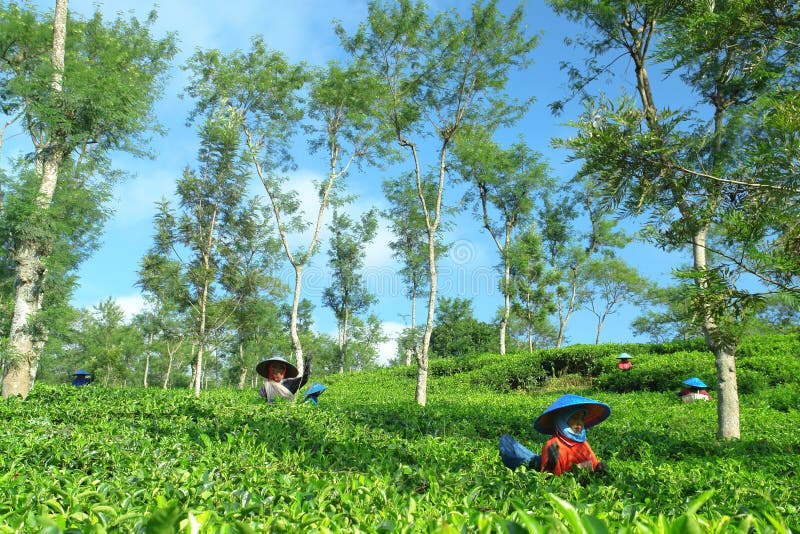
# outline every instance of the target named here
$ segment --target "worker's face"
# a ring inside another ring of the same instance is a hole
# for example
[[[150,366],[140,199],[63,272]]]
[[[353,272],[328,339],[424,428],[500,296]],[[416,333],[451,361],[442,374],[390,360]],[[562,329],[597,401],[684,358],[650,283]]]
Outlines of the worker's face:
[[[268,379],[274,381],[279,382],[283,380],[285,374],[286,368],[284,364],[278,363],[271,363],[268,368]]]
[[[574,414],[567,419],[567,424],[574,433],[578,434],[583,430],[585,417],[583,412],[579,411]]]

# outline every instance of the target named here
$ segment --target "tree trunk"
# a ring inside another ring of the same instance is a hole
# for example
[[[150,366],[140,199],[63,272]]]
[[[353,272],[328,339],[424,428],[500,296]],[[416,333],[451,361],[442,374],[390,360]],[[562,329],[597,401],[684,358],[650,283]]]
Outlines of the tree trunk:
[[[597,327],[595,345],[599,345],[599,342],[604,322],[604,320],[601,316],[599,319],[598,317],[598,323]]]
[[[173,363],[173,356],[171,352],[169,352],[168,357],[168,365],[165,374],[162,386],[162,389],[168,389],[171,371]]]
[[[31,371],[38,363],[38,354],[35,348],[34,338],[29,331],[28,325],[33,316],[40,308],[43,295],[41,286],[45,270],[32,244],[27,244],[15,255],[16,269],[14,308],[10,330],[10,341],[12,353],[8,370],[3,380],[2,394],[4,398],[19,395],[26,398],[32,387],[36,376]]]
[[[195,368],[196,374],[196,380],[194,386],[194,397],[199,397],[202,385],[203,367],[203,357],[205,341],[206,317],[206,308],[208,300],[208,292],[209,290],[208,283],[204,283],[199,304],[200,321],[199,330],[199,342]],[[208,267],[209,263],[208,258],[205,256],[204,261],[205,266]]]
[[[435,235],[435,231],[429,231],[429,241],[428,245],[429,251],[430,289],[426,327],[423,340],[422,350],[417,359],[418,363],[417,382],[415,395],[415,399],[420,405],[425,406],[427,401],[428,356],[433,326],[435,306],[437,276],[435,260],[435,245],[434,241]]]
[[[405,359],[405,365],[410,367],[412,355],[416,356],[419,351],[419,345],[416,336],[416,308],[417,288],[416,281],[412,282],[411,305],[411,323],[410,327],[411,336],[410,336],[413,348],[413,350],[406,350]]]
[[[28,241],[21,246],[14,258],[16,270],[14,308],[9,334],[12,357],[8,371],[3,379],[2,396],[6,398],[18,395],[26,398],[32,388],[35,381],[44,333],[38,333],[38,340],[30,332],[30,322],[41,307],[45,272],[43,261],[44,256],[35,242]],[[51,204],[63,155],[57,139],[50,139],[45,146],[36,146],[37,170],[41,169],[42,175],[38,196],[36,200],[37,208],[47,210]],[[65,49],[67,12],[68,0],[56,0],[51,61],[53,69],[51,88],[54,93],[60,93],[62,89]]]
[[[718,391],[717,409],[718,413],[718,438],[728,440],[740,438],[740,426],[738,390],[735,361],[735,347],[720,341],[717,335],[718,327],[710,313],[706,312],[702,325],[706,344],[715,356],[715,364],[717,373]],[[707,269],[706,249],[707,227],[703,227],[693,238],[693,251],[694,269],[699,270]],[[705,281],[701,279],[698,283],[705,289]]]
[[[197,353],[195,361],[195,366],[194,371],[195,379],[193,385],[193,393],[196,398],[199,398],[200,392],[202,388],[202,377],[203,355],[203,347],[202,342],[198,347]]]
[[[146,388],[148,387],[148,380],[150,357],[150,347],[152,346],[153,334],[150,332],[149,336],[146,353],[145,367],[144,370],[143,387]]]
[[[577,267],[571,267],[571,292],[569,301],[566,309],[566,313],[564,313],[563,306],[560,298],[558,300],[559,322],[559,330],[556,344],[556,348],[561,348],[564,338],[565,328],[571,317],[571,315],[575,309],[575,305],[577,297]]]
[[[302,376],[304,372],[305,366],[302,347],[297,327],[297,317],[298,313],[302,278],[303,265],[294,265],[295,273],[295,283],[293,301],[290,322],[290,332],[293,354],[294,355],[299,375]]]
[[[245,363],[244,352],[243,347],[243,343],[239,342],[238,344],[238,348],[240,360],[242,364],[240,368],[240,372],[238,382],[238,389],[243,390],[245,386],[246,382],[247,375],[248,369]]]
[[[150,355],[149,350],[147,353],[146,351],[146,356],[144,372],[143,383],[143,387],[146,388],[148,387],[148,377],[149,369]]]
[[[245,386],[248,370],[247,366],[242,366],[240,369],[240,373],[238,383],[238,388],[239,390],[243,390]]]
[[[556,342],[556,348],[560,348],[563,342],[566,323],[566,321],[564,318],[562,304],[559,299],[557,306],[558,307],[559,327]]]
[[[529,353],[533,353],[533,327],[532,322],[531,322],[528,327],[527,337],[528,341]]]
[[[500,354],[501,356],[506,354],[506,336],[510,315],[510,304],[511,306],[509,286],[510,288],[510,264],[507,257],[504,260],[504,290],[503,288],[504,303],[503,316],[500,323]]]
[[[735,358],[735,347],[717,347],[714,351],[718,385],[717,397],[718,429],[718,438],[728,440],[740,438],[740,421],[738,391]]]
[[[194,355],[196,346],[193,342],[192,347],[190,354],[191,356],[191,364],[190,362],[191,370],[191,377],[189,387],[190,389],[194,389],[194,385],[198,379],[197,377],[198,375],[196,363],[196,358]]]

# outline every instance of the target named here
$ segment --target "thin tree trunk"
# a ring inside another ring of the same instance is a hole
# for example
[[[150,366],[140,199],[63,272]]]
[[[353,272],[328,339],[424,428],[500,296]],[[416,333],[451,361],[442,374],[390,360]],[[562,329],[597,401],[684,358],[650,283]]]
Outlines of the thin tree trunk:
[[[577,296],[577,276],[576,269],[572,267],[572,283],[570,299],[565,314],[564,312],[561,299],[558,299],[559,323],[559,329],[556,344],[556,348],[561,348],[564,338],[565,328],[571,317],[571,315],[575,308],[575,303]]]
[[[429,230],[428,248],[429,252],[430,288],[426,326],[423,341],[422,353],[418,355],[418,365],[417,382],[415,395],[415,399],[420,405],[425,406],[427,401],[427,387],[429,352],[430,342],[433,326],[435,305],[437,278],[434,237],[436,232]]]
[[[407,144],[412,152],[415,165],[415,172],[417,192],[425,218],[428,237],[428,251],[430,282],[430,289],[425,334],[424,332],[422,351],[417,358],[418,364],[417,383],[415,395],[417,403],[425,407],[427,400],[427,385],[430,341],[433,328],[436,295],[437,291],[437,278],[435,244],[436,232],[441,219],[441,209],[446,167],[446,158],[448,139],[444,139],[440,151],[439,175],[433,222],[431,219],[422,185],[421,172],[415,144]]]
[[[200,312],[199,338],[198,351],[196,361],[196,379],[194,386],[194,396],[199,397],[202,384],[203,362],[204,347],[205,343],[206,317],[206,308],[208,297],[208,283],[204,283],[199,304]],[[204,261],[207,268],[209,264],[207,256]]]
[[[506,336],[510,315],[510,306],[511,304],[509,286],[510,288],[510,264],[507,258],[505,258],[504,275],[504,287],[503,291],[504,301],[504,305],[503,316],[500,325],[500,355],[506,355]]]
[[[46,270],[43,264],[44,254],[35,242],[28,241],[21,246],[14,258],[16,270],[14,308],[9,333],[12,357],[8,371],[3,379],[2,396],[6,398],[18,395],[26,398],[35,382],[40,352],[44,342],[41,338],[44,334],[38,334],[39,338],[34,338],[30,331],[29,324],[34,315],[40,310],[43,297],[43,286]],[[57,139],[50,139],[45,146],[36,146],[36,168],[43,173],[36,204],[37,209],[47,210],[51,204],[63,155]],[[56,0],[51,61],[53,72],[51,80],[51,88],[54,93],[61,93],[63,80],[68,0]]]
[[[411,323],[410,327],[411,339],[413,350],[406,350],[405,357],[405,365],[410,367],[412,355],[416,356],[419,351],[419,344],[416,338],[416,310],[417,288],[416,282],[412,282],[411,305]]]
[[[604,318],[598,318],[598,323],[597,327],[595,345],[599,345],[599,342],[604,322]]]
[[[165,374],[162,386],[162,389],[168,389],[169,381],[173,363],[173,355],[168,349],[168,365]]]
[[[706,312],[703,321],[703,330],[706,343],[715,356],[715,364],[717,373],[718,391],[717,409],[718,413],[718,438],[727,440],[740,438],[740,424],[738,390],[735,360],[735,347],[719,341],[717,334],[718,328],[711,314]],[[707,270],[706,248],[707,232],[707,227],[700,230],[693,238],[693,249],[694,269],[699,270]],[[705,288],[706,282],[702,279],[698,282]]]
[[[245,385],[248,371],[247,366],[243,363],[245,362],[244,357],[243,344],[239,342],[238,347],[239,351],[240,361],[243,362],[240,368],[240,373],[238,383],[238,389],[243,390]]]
[[[533,327],[532,322],[530,322],[528,328],[528,336],[527,334],[528,341],[529,353],[533,353]]]
[[[150,347],[152,346],[153,334],[154,333],[150,333],[149,336],[146,353],[146,358],[144,372],[143,385],[144,389],[148,387],[148,378],[150,359]]]
[[[305,361],[304,363],[302,346],[297,327],[297,319],[299,306],[302,278],[303,264],[294,265],[295,273],[295,283],[292,308],[290,322],[290,335],[293,353],[300,377],[304,372]]]
[[[191,375],[191,380],[189,386],[190,389],[194,389],[198,374],[197,370],[195,352],[196,346],[193,342],[190,354],[191,356],[191,364],[190,362],[192,372]]]

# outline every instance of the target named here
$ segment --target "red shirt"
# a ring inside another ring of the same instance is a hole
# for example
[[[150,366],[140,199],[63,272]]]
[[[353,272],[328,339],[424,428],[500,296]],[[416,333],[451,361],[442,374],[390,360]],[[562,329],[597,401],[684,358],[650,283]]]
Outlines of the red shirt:
[[[632,366],[631,362],[627,361],[621,361],[617,366],[619,369],[624,370],[628,370],[632,368]]]
[[[599,462],[589,444],[588,441],[580,442],[576,442],[558,434],[556,434],[547,441],[543,448],[541,463],[541,472],[547,471],[546,466],[548,462],[548,447],[553,443],[557,443],[559,447],[559,457],[552,472],[556,475],[560,475],[564,472],[568,471],[573,465],[589,461],[593,471]]]

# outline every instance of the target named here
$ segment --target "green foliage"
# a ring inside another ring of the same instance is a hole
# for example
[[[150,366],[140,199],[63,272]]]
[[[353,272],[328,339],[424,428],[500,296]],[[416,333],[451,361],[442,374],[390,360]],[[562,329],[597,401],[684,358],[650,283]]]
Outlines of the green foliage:
[[[634,366],[631,370],[622,373],[614,367],[615,360],[606,372],[598,376],[594,383],[598,387],[616,392],[649,391],[679,391],[681,381],[692,376],[697,376],[709,385],[715,383],[715,375],[714,358],[710,351],[682,351],[665,354],[637,354],[632,362]]]
[[[428,406],[419,406],[413,399],[414,374],[403,368],[327,376],[319,406],[291,403],[267,406],[258,399],[255,390],[216,389],[197,399],[189,391],[36,385],[26,401],[14,398],[0,404],[0,449],[0,532],[33,531],[109,532],[588,532],[731,532],[751,528],[758,532],[788,532],[797,528],[799,492],[794,480],[800,443],[798,433],[773,431],[794,426],[798,414],[774,409],[760,397],[743,397],[743,436],[738,442],[715,442],[715,403],[682,404],[669,392],[613,393],[594,388],[577,392],[607,402],[612,408],[611,418],[589,431],[592,448],[611,470],[604,480],[568,474],[560,477],[505,469],[496,453],[499,434],[509,432],[535,451],[547,440],[532,429],[533,419],[566,389],[534,394],[507,393],[473,382],[480,374],[539,363],[528,354],[501,356],[486,353],[470,358],[433,360]]]

